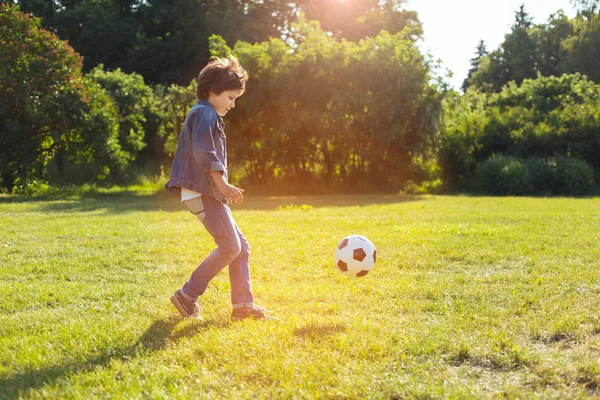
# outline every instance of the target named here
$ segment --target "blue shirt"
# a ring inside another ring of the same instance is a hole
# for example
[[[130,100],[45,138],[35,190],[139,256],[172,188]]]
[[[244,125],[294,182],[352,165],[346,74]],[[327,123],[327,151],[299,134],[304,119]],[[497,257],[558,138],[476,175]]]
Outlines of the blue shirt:
[[[182,187],[202,194],[211,196],[226,204],[228,199],[216,190],[216,186],[209,173],[211,171],[219,171],[223,174],[226,181],[228,181],[227,166],[226,138],[224,131],[224,122],[207,100],[200,99],[190,110],[187,115],[181,132],[179,136],[177,149],[174,157],[169,181],[165,185],[166,189],[175,193],[180,196]]]

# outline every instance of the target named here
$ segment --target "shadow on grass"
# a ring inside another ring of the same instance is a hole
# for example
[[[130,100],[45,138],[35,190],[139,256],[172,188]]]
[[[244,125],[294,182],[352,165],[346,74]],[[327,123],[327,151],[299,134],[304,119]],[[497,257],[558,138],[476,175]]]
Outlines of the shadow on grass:
[[[55,196],[39,196],[35,197],[13,196],[6,196],[0,197],[0,207],[4,204],[33,204],[39,211],[64,213],[69,212],[94,212],[119,213],[163,210],[168,212],[185,211],[177,196],[165,190],[161,190],[157,192],[145,192],[125,191],[105,193],[92,193],[84,194],[76,198],[68,198],[62,199]],[[422,197],[411,195],[373,194],[366,195],[352,194],[350,195],[313,195],[291,196],[258,196],[246,195],[242,204],[238,205],[231,205],[232,210],[252,210],[305,209],[327,207],[344,207],[392,204],[422,200]]]
[[[0,207],[4,204],[32,204],[36,209],[35,211],[64,213],[69,212],[102,212],[114,214],[139,211],[179,211],[183,210],[182,206],[175,195],[165,192],[152,192],[120,191],[119,192],[99,193],[88,193],[75,197],[60,198],[56,196],[37,196],[33,197],[17,196],[10,196],[0,197]]]
[[[6,377],[0,377],[0,399],[15,399],[26,397],[29,391],[39,388],[45,385],[53,385],[59,380],[80,373],[88,372],[100,366],[108,366],[114,360],[130,361],[138,357],[164,349],[168,343],[173,343],[185,338],[193,337],[200,330],[209,326],[225,327],[229,325],[218,320],[192,321],[181,330],[174,332],[177,325],[183,320],[178,316],[171,317],[157,320],[130,346],[119,349],[113,349],[90,359],[33,369]]]

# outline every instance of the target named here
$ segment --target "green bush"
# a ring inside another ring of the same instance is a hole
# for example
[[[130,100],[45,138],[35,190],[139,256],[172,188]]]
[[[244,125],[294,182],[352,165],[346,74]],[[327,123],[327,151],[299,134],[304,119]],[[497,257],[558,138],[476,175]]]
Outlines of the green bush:
[[[121,147],[133,157],[142,149],[145,147],[144,138],[144,129],[143,125],[146,121],[144,114],[144,109],[152,100],[152,89],[144,84],[143,78],[137,74],[129,74],[123,73],[119,68],[115,71],[105,71],[102,64],[90,71],[87,77],[100,84],[109,94],[115,103],[117,107],[119,118],[119,140]]]
[[[537,157],[522,159],[499,155],[494,155],[487,160],[477,165],[473,187],[476,192],[494,195],[562,195],[578,196],[594,193],[593,168],[584,161],[576,159],[570,159],[562,157],[547,160]]]
[[[476,189],[487,194],[500,195],[518,195],[529,194],[531,190],[529,173],[527,169],[520,160],[512,157],[500,156],[492,156],[491,158],[478,165],[476,171]]]
[[[557,77],[539,77],[535,79],[525,79],[519,87],[514,82],[504,87],[499,93],[487,94],[470,89],[462,96],[446,96],[438,152],[444,185],[450,189],[454,189],[473,179],[475,167],[495,154],[516,157],[527,160],[531,157],[538,157],[542,160],[528,166],[531,173],[543,181],[548,179],[548,170],[543,161],[559,157],[582,160],[592,167],[596,179],[600,178],[600,94],[600,85],[579,74]],[[544,191],[557,192],[549,183],[533,181],[531,191],[542,195]],[[573,188],[571,194],[584,189],[582,185],[579,189]]]
[[[100,84],[112,98],[117,108],[119,124],[119,143],[131,161],[124,176],[130,180],[144,174],[156,175],[160,173],[160,167],[165,158],[165,152],[166,130],[171,127],[169,119],[169,110],[178,106],[184,108],[186,113],[195,100],[195,84],[194,88],[194,98],[186,103],[174,105],[170,93],[163,93],[165,88],[159,87],[157,91],[145,84],[141,75],[134,73],[128,74],[118,69],[107,72],[101,64],[92,70],[85,76]],[[171,129],[172,134],[177,139],[179,132]]]
[[[594,188],[593,177],[593,170],[587,162],[581,160],[562,158],[558,158],[555,163],[555,182],[554,186],[556,194],[576,195],[584,195],[592,193]]]
[[[524,164],[528,171],[530,182],[531,193],[537,195],[551,195],[557,192],[555,183],[556,179],[556,174],[552,164],[543,159],[538,157],[535,157],[524,160]]]
[[[65,41],[61,41],[53,34],[40,28],[40,20],[22,12],[16,6],[1,4],[0,9],[0,147],[0,182],[5,190],[27,193],[49,180],[49,166],[52,162],[59,176],[63,174],[68,165],[75,164],[82,168],[94,164],[101,164],[101,174],[85,173],[89,181],[105,180],[124,166],[127,160],[118,142],[118,124],[114,105],[101,88],[81,75],[82,59]]]

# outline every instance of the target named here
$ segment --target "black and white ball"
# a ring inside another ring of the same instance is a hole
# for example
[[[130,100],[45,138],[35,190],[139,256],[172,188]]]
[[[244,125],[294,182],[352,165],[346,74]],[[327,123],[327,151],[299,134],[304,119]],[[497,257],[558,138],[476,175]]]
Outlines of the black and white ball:
[[[345,238],[340,242],[335,251],[335,264],[339,271],[345,275],[353,277],[363,277],[374,268],[376,260],[376,249],[372,242],[364,236],[360,235],[352,235]]]

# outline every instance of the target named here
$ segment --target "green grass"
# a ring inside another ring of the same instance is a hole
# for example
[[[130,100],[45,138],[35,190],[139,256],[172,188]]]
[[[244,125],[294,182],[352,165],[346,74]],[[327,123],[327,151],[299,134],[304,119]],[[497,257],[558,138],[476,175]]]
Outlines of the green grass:
[[[234,216],[252,245],[251,265],[256,301],[282,319],[280,323],[253,321],[230,323],[229,281],[225,270],[217,276],[201,299],[204,321],[181,321],[168,299],[188,278],[195,266],[213,249],[212,239],[170,193],[116,191],[85,193],[72,199],[0,197],[0,398],[388,398],[596,398],[600,396],[600,199],[364,196],[289,197],[248,197],[242,206],[232,206]],[[340,239],[349,234],[364,234],[378,246],[378,262],[373,272],[360,279],[349,279],[335,270],[333,252]]]

